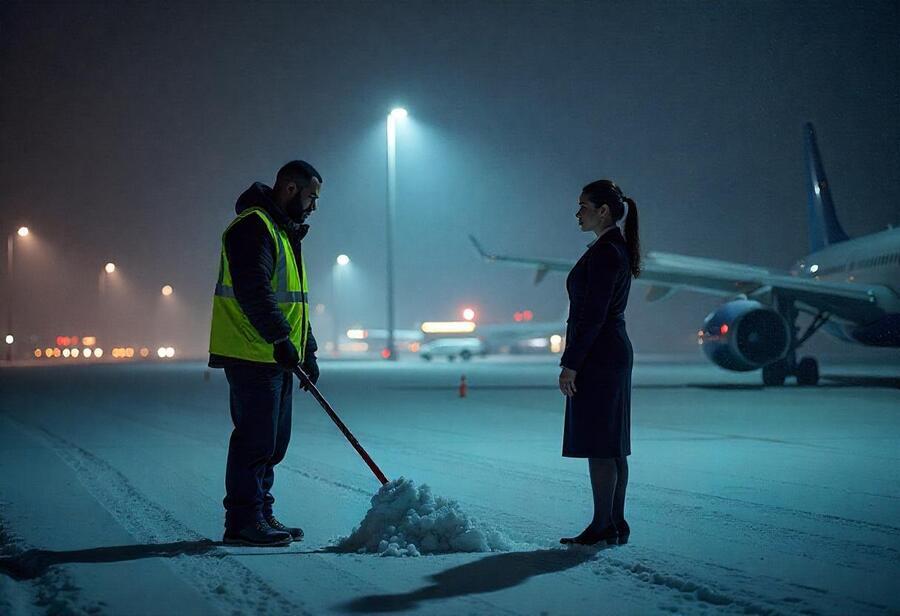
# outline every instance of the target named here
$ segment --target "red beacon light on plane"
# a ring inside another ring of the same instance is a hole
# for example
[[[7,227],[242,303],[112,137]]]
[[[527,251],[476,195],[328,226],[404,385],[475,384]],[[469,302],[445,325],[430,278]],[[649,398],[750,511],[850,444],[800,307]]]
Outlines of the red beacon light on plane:
[[[726,324],[722,324],[719,329],[720,330],[720,334],[724,336],[728,333],[729,329],[728,325]]]

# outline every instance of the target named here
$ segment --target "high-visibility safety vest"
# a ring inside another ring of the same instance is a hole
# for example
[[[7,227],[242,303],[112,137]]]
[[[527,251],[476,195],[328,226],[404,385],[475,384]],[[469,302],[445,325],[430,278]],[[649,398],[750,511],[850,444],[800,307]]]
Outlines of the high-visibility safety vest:
[[[271,287],[280,308],[291,328],[290,338],[303,359],[309,327],[308,287],[305,269],[301,255],[299,267],[287,234],[276,225],[264,209],[256,207],[241,212],[223,233],[219,274],[214,296],[209,351],[213,354],[257,362],[274,363],[272,344],[265,341],[243,312],[235,296],[225,246],[225,236],[234,224],[249,216],[259,216],[272,236],[276,251],[276,265],[271,281]]]

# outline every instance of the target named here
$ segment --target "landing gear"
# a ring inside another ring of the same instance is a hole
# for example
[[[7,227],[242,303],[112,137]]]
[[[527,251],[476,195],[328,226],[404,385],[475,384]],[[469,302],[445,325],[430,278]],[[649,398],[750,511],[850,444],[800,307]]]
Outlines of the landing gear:
[[[762,372],[763,382],[765,386],[783,386],[789,373],[789,369],[787,361],[783,360],[779,360],[763,367]]]
[[[819,369],[817,360],[811,357],[804,357],[798,362],[796,358],[796,351],[817,331],[828,321],[831,315],[825,311],[817,313],[802,335],[797,335],[797,323],[798,309],[789,301],[784,302],[776,301],[776,306],[780,314],[791,324],[793,341],[785,357],[763,367],[762,372],[763,383],[767,386],[783,386],[788,376],[795,376],[799,386],[816,386],[819,380]]]
[[[819,377],[819,372],[818,363],[813,357],[804,357],[798,364],[795,371],[798,385],[803,386],[814,386],[818,383]]]

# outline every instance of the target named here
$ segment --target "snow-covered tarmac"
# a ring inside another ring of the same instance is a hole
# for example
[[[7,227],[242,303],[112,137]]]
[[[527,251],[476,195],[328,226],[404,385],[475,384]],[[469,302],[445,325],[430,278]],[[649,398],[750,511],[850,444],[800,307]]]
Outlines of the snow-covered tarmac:
[[[458,503],[467,514],[499,530],[514,543],[512,551],[395,558],[331,552],[330,544],[360,523],[379,484],[313,399],[302,393],[295,397],[293,442],[275,477],[276,514],[307,531],[304,542],[276,550],[220,547],[224,464],[229,428],[225,375],[198,364],[13,368],[0,373],[0,613],[179,614],[288,614],[415,612],[426,614],[563,614],[744,613],[865,614],[900,612],[900,368],[823,365],[823,373],[835,378],[816,388],[761,388],[758,374],[736,375],[702,364],[639,363],[636,367],[628,518],[633,530],[630,545],[596,550],[561,550],[557,538],[583,529],[591,509],[585,461],[560,458],[563,401],[555,387],[557,370],[552,360],[488,360],[463,364],[323,362],[320,388],[390,479],[405,476]],[[456,390],[462,371],[469,378],[469,397],[460,400]]]

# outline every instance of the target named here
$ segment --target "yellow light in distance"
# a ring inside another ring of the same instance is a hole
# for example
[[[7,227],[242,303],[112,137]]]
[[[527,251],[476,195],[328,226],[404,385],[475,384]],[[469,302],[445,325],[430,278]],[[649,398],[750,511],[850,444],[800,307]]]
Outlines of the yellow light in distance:
[[[132,358],[134,355],[134,349],[131,347],[127,347],[129,348],[124,349],[124,354],[126,358]]]
[[[469,321],[473,321],[476,315],[475,311],[471,308],[466,307],[462,312],[464,320]]]
[[[58,347],[53,349],[53,355],[55,358],[59,358],[61,355],[61,351]]]
[[[143,359],[148,357],[150,352],[148,348],[144,347],[143,346],[140,350],[140,355]]]
[[[103,355],[103,349],[101,348],[96,348],[94,351],[94,357],[97,358],[101,358]]]
[[[172,286],[168,285],[166,285],[162,287],[161,292],[163,296],[170,296],[173,294],[173,290]]]
[[[116,268],[115,264],[111,262],[109,262],[104,266],[104,270],[108,273],[110,274],[114,272],[115,272]]]
[[[37,358],[41,358],[43,354],[42,350],[38,348],[34,350],[34,357]]]
[[[17,233],[20,237],[24,237],[28,236],[30,232],[28,228],[29,227],[23,226],[19,228],[18,227]]]
[[[349,329],[346,334],[348,339],[355,340],[360,340],[364,339],[368,337],[368,332],[363,329],[353,328],[355,329]]]
[[[469,321],[453,321],[449,322],[426,322],[421,325],[421,330],[425,333],[470,333],[474,331],[476,327],[476,323]]]
[[[553,334],[550,338],[550,344],[551,352],[556,353],[561,352],[562,348],[562,337],[558,334]]]
[[[81,340],[82,344],[85,346],[94,346],[96,343],[96,337],[92,336],[83,336]]]
[[[80,352],[78,348],[75,348],[71,349],[71,357],[76,358],[78,358],[80,354]]]

